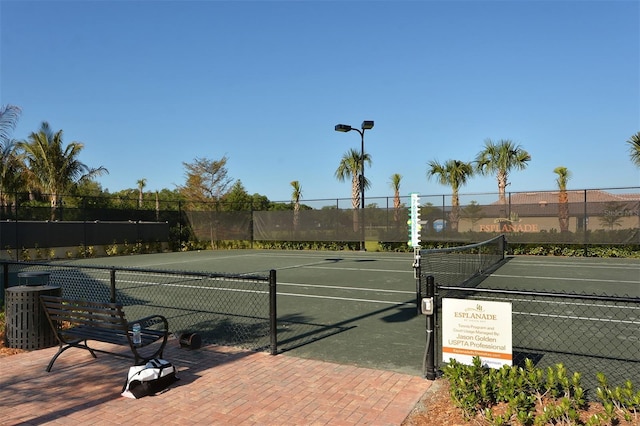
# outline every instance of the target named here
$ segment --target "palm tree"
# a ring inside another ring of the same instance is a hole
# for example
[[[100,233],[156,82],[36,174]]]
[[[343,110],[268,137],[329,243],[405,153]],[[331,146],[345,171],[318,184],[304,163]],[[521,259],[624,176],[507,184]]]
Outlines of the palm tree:
[[[614,201],[610,201],[605,203],[604,210],[605,214],[599,217],[599,221],[601,226],[605,226],[609,228],[612,232],[615,226],[622,227],[622,216],[614,214],[606,214],[606,212],[616,212],[624,210],[624,203]]]
[[[519,145],[514,144],[511,140],[501,140],[495,143],[488,138],[485,142],[485,148],[476,156],[476,168],[478,172],[484,175],[495,173],[497,177],[499,198],[500,203],[506,207],[506,187],[508,184],[508,176],[511,169],[517,169],[522,170],[526,168],[527,164],[531,159],[530,154]]]
[[[0,153],[0,204],[3,209],[9,204],[10,195],[14,194],[18,191],[25,185],[27,175],[24,171],[24,164],[17,151],[17,145],[16,141],[12,139],[2,146]]]
[[[640,132],[638,132],[631,136],[627,142],[630,146],[629,145],[630,156],[632,161],[636,166],[640,167]]]
[[[569,209],[567,189],[567,185],[568,181],[571,177],[571,173],[565,166],[559,166],[554,169],[554,173],[558,175],[556,182],[559,190],[558,207],[558,212],[559,224],[561,232],[568,232],[569,224]]]
[[[396,173],[391,176],[390,185],[394,192],[394,222],[398,223],[399,219],[399,215],[401,206],[400,193],[400,184],[402,179],[402,175]]]
[[[347,153],[344,154],[336,171],[335,176],[341,183],[350,177],[352,184],[352,204],[353,212],[354,232],[357,232],[359,228],[359,219],[358,209],[360,204],[362,184],[366,190],[370,187],[370,183],[368,179],[361,179],[360,173],[363,163],[371,165],[371,157],[366,153],[361,157],[361,153],[354,149],[350,149]]]
[[[291,197],[292,197],[292,201],[294,205],[293,224],[294,231],[298,230],[300,205],[299,201],[302,196],[302,190],[299,181],[295,181],[289,182],[293,189]]]
[[[458,160],[449,160],[442,164],[434,160],[428,162],[427,179],[436,176],[439,184],[451,186],[452,192],[452,210],[449,216],[452,231],[457,232],[459,219],[459,190],[474,173],[474,169],[471,163],[465,162]]]
[[[143,189],[146,185],[146,180],[147,179],[143,178],[137,181],[139,197],[138,198],[138,208],[140,208],[142,207],[143,197]]]
[[[476,201],[472,200],[466,207],[462,209],[464,215],[468,218],[471,223],[471,230],[473,230],[475,226],[481,219],[485,217],[482,206],[479,205]]]
[[[39,131],[31,133],[26,141],[22,141],[18,144],[24,151],[30,173],[35,177],[39,188],[49,195],[52,209],[52,218],[55,218],[55,209],[61,204],[61,196],[75,184],[79,182],[109,172],[103,167],[91,168],[78,160],[78,156],[84,145],[79,142],[72,142],[63,149],[62,130],[54,133],[47,122],[43,122]]]
[[[15,127],[21,113],[21,108],[17,106],[11,105],[0,106],[0,144],[4,147],[11,138],[11,134]]]
[[[8,194],[17,191],[22,181],[22,163],[16,151],[17,142],[11,138],[11,134],[15,127],[19,118],[21,111],[20,107],[12,105],[0,106],[0,203],[4,209],[8,202]]]

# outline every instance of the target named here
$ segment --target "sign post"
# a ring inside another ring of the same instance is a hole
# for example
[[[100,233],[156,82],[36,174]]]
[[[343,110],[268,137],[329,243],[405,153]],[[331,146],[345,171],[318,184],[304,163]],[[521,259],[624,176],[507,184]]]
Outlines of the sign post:
[[[426,277],[426,290],[420,299],[418,306],[421,313],[426,316],[426,343],[425,352],[423,360],[423,375],[429,380],[435,380],[437,376],[435,365],[435,317],[437,313],[435,303],[435,284],[434,277],[431,275]]]

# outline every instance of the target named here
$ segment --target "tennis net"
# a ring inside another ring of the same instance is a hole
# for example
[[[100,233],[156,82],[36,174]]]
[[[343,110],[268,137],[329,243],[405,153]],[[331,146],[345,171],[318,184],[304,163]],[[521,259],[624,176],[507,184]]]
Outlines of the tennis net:
[[[506,245],[505,235],[501,235],[480,243],[456,247],[433,249],[424,249],[419,251],[420,257],[420,273],[422,277],[433,275],[437,285],[453,285],[462,286],[471,283],[473,279],[483,274],[504,260],[504,256]]]

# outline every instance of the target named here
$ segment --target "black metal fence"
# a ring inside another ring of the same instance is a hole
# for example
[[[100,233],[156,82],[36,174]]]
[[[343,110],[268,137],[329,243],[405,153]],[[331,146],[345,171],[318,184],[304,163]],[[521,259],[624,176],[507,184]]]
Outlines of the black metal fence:
[[[222,202],[146,201],[139,205],[119,198],[65,196],[66,204],[55,208],[36,206],[28,202],[5,205],[0,208],[0,246],[3,250],[29,248],[34,244],[44,248],[44,234],[31,238],[28,229],[28,222],[55,223],[95,223],[94,227],[78,226],[66,239],[77,245],[122,243],[123,236],[114,239],[118,234],[104,233],[102,223],[163,223],[152,235],[143,234],[140,227],[128,226],[129,237],[155,241],[159,238],[165,239],[172,250],[186,249],[190,242],[197,241],[216,247],[222,241],[260,242],[315,241],[358,242],[364,236],[367,241],[386,243],[403,243],[408,241],[408,195],[396,200],[392,197],[369,197],[363,211],[352,209],[350,198],[336,199],[302,200],[300,211],[294,211],[292,202],[235,204]],[[459,194],[459,205],[453,205],[452,195],[420,195],[421,237],[423,241],[480,242],[501,234],[507,235],[510,243],[605,244],[640,245],[640,187],[633,187],[561,191],[507,192],[503,200],[495,193]]]
[[[20,284],[19,276],[26,272],[45,271],[49,273],[48,284],[61,287],[63,297],[108,302],[121,303],[127,316],[132,319],[155,314],[165,315],[169,322],[170,332],[178,337],[184,333],[197,333],[205,343],[235,346],[252,350],[269,351],[274,355],[277,351],[276,322],[276,274],[275,269],[264,275],[223,274],[149,269],[65,265],[55,262],[45,263],[3,262],[3,289]]]
[[[564,294],[544,292],[447,286],[436,286],[435,310],[435,365],[440,368],[449,360],[443,359],[442,344],[442,299],[446,298],[509,302],[512,304],[512,329],[513,365],[524,366],[524,359],[532,359],[537,367],[544,368],[561,363],[571,371],[581,372],[585,389],[593,389],[597,386],[596,373],[603,372],[611,383],[622,384],[626,379],[640,384],[640,298],[634,297],[579,294]],[[420,278],[426,281],[427,277]]]

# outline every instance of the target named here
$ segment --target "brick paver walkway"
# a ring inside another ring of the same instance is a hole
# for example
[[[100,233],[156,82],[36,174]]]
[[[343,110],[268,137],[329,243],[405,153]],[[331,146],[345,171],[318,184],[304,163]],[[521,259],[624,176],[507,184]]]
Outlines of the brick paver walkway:
[[[136,400],[120,397],[120,391],[132,361],[98,353],[98,359],[93,359],[87,351],[72,348],[61,355],[50,373],[45,373],[45,367],[58,348],[51,348],[0,358],[0,425],[41,425],[45,424],[84,425],[153,424],[158,426],[171,424],[212,425],[400,425],[430,386],[430,382],[421,377],[280,355],[274,356],[264,353],[249,352],[227,347],[209,346],[196,350],[181,349],[173,339],[163,355],[178,367],[180,380],[163,394]]]

